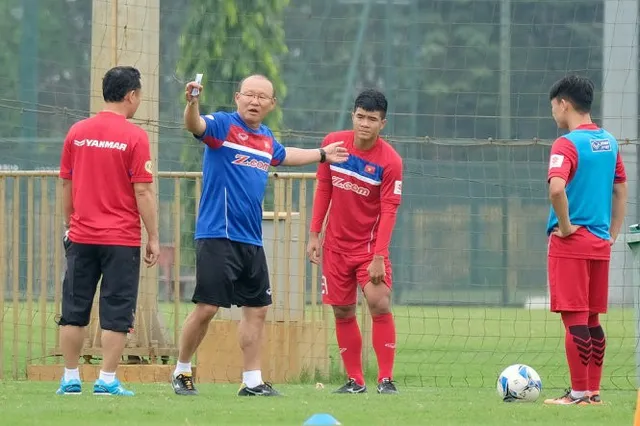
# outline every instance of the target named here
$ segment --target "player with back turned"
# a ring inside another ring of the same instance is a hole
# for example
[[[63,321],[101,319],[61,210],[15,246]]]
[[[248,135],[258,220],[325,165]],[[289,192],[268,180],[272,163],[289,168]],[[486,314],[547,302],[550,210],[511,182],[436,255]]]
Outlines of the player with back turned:
[[[100,374],[93,387],[93,394],[130,396],[134,393],[124,388],[116,377],[116,370],[126,343],[126,335],[133,327],[138,294],[141,242],[141,217],[148,234],[148,242],[143,260],[150,267],[157,262],[160,250],[159,243],[156,196],[153,186],[153,168],[148,137],[145,131],[127,120],[133,117],[141,102],[141,74],[134,67],[118,66],[107,71],[102,81],[104,108],[94,116],[75,123],[68,132],[61,154],[60,176],[63,181],[63,205],[65,227],[66,271],[64,279],[60,324],[60,341],[65,367],[57,393],[61,395],[81,394],[81,385],[78,362],[85,337],[85,327],[89,324],[94,295],[101,279],[99,314],[101,330],[102,364]]]
[[[335,314],[337,340],[349,381],[335,393],[366,393],[362,365],[362,337],[356,318],[357,287],[361,286],[372,317],[372,341],[379,368],[377,392],[385,394],[398,393],[392,378],[396,340],[395,324],[390,308],[392,273],[389,258],[389,246],[396,218],[396,213],[401,201],[402,177],[402,159],[392,147],[378,135],[386,123],[387,101],[383,94],[374,90],[365,90],[356,98],[352,114],[353,130],[330,133],[324,139],[323,146],[342,140],[349,153],[349,159],[343,164],[319,165],[317,173],[318,186],[314,201],[308,248],[308,254],[311,262],[318,264],[322,252],[322,285],[323,303],[331,305]],[[324,240],[321,244],[320,233],[326,216],[328,216]]]
[[[545,400],[545,404],[566,405],[601,404],[600,389],[605,349],[605,335],[598,316],[607,312],[608,301],[608,279],[611,248],[619,233],[624,219],[627,196],[626,176],[617,141],[612,135],[592,122],[590,115],[594,88],[593,83],[585,77],[569,76],[556,82],[549,91],[553,117],[560,128],[568,129],[569,133],[557,139],[552,146],[548,171],[549,195],[552,206],[546,231],[549,236],[548,255],[548,271],[551,311],[560,313],[565,329],[565,347],[572,387],[561,397]]]

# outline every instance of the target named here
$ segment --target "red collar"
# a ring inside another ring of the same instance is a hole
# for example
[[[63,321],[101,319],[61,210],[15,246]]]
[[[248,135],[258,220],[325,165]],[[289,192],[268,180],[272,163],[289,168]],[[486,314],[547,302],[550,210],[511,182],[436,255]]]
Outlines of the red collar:
[[[573,130],[597,130],[600,128],[594,123],[590,123],[588,124],[584,124],[577,127]]]

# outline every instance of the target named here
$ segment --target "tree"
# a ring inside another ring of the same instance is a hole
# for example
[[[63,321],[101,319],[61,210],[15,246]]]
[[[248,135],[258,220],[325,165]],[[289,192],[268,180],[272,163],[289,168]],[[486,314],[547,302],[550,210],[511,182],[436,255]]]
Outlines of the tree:
[[[217,110],[230,110],[234,109],[233,98],[238,82],[250,74],[259,73],[271,78],[279,100],[286,96],[286,89],[280,73],[279,57],[287,52],[283,27],[283,12],[289,0],[200,0],[192,2],[186,15],[186,23],[180,39],[181,54],[176,72],[188,80],[193,79],[196,73],[204,73],[200,107],[202,113]],[[195,217],[191,212],[195,212],[195,181],[187,181],[183,186],[183,210],[182,237],[185,264],[192,264],[193,254],[192,246]],[[202,162],[203,145],[190,136],[189,141],[182,149],[181,159],[185,171],[198,171]],[[278,106],[265,121],[276,133],[282,121],[282,111]],[[181,94],[181,101],[184,105],[184,98]]]
[[[0,50],[0,66],[3,70],[3,78],[0,79],[0,92],[3,98],[2,105],[0,125],[0,134],[10,137],[19,135],[20,131],[18,123],[20,122],[20,114],[19,109],[12,109],[15,105],[10,105],[12,101],[18,99],[18,53],[20,49],[20,42],[21,32],[20,28],[22,13],[18,0],[11,0],[0,3],[0,15],[4,17],[0,21],[0,36],[3,41],[4,48]]]
[[[600,0],[584,0],[567,2],[539,2],[535,1],[514,3],[512,10],[513,14],[512,51],[513,74],[512,83],[513,98],[518,98],[513,110],[515,137],[523,139],[541,138],[552,139],[557,136],[557,130],[551,118],[548,97],[548,91],[553,82],[571,72],[578,72],[593,79],[598,92],[601,88],[603,56],[603,6]],[[596,96],[593,111],[599,112],[601,96]]]
[[[0,3],[0,38],[3,42],[3,48],[0,54],[0,67],[3,71],[3,76],[0,80],[0,90],[3,99],[0,103],[0,133],[6,138],[20,137],[24,134],[21,124],[24,104],[23,98],[25,84],[36,92],[37,137],[62,137],[72,123],[87,115],[89,100],[88,92],[90,71],[91,2],[80,2],[49,0],[33,0],[28,2],[17,0],[8,0]],[[39,158],[34,156],[34,147],[31,141],[21,144],[4,140],[0,146],[1,157],[17,164],[21,167],[32,167],[36,165],[56,166],[60,146],[53,144],[35,146],[35,154],[39,154]],[[37,69],[37,78],[34,85],[25,82],[20,69]],[[31,30],[35,42],[23,44],[23,37]],[[29,129],[30,133],[36,134],[36,129]]]

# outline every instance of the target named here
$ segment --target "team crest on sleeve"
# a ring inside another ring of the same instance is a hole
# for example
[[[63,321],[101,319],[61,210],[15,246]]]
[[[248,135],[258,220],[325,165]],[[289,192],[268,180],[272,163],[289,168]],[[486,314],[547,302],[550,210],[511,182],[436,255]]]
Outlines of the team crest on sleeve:
[[[564,156],[562,155],[556,154],[552,154],[550,158],[549,167],[549,169],[556,168],[560,168],[562,165],[564,161]]]
[[[396,180],[394,184],[394,194],[399,195],[403,194],[402,193],[402,181],[398,180]]]
[[[611,145],[609,140],[607,139],[591,139],[590,142],[592,152],[606,152],[611,151]]]
[[[151,159],[150,161],[149,159],[147,162],[146,160],[144,167],[146,171],[150,174],[154,173],[153,172],[153,168]]]

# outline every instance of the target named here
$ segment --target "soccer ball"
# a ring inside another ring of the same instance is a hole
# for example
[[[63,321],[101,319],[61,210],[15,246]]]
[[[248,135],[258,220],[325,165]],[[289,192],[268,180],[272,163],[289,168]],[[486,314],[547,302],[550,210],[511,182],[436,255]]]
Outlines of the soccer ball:
[[[504,402],[511,402],[518,401],[533,402],[539,397],[542,387],[542,382],[537,372],[529,366],[522,364],[515,364],[504,369],[497,379],[497,389],[498,393]]]

